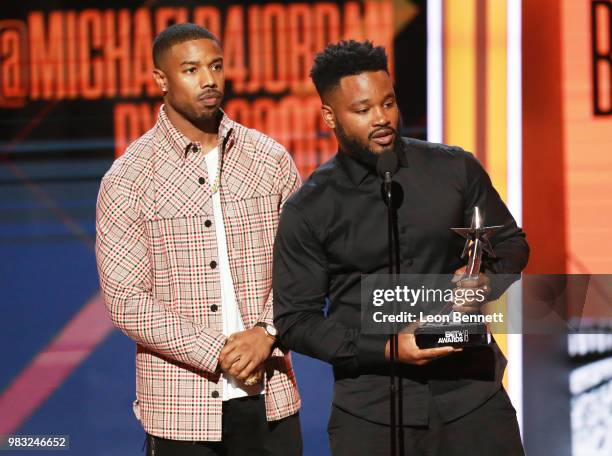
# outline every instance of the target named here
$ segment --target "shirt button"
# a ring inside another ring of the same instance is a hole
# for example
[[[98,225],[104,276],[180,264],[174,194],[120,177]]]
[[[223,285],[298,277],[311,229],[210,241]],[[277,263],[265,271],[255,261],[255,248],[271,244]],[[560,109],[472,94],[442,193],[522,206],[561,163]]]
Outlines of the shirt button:
[[[205,183],[205,179],[204,177],[200,177],[198,180],[199,183],[203,185]]]
[[[217,398],[219,397],[219,392],[215,390],[216,391],[212,391],[211,396],[216,399]]]
[[[216,312],[218,310],[218,306],[215,304],[214,304],[210,306],[210,310],[213,312]]]
[[[211,261],[210,264],[211,269],[215,269],[217,265],[217,262],[215,261]]]
[[[206,227],[210,227],[212,224],[213,223],[209,220],[206,220],[205,223],[204,223]]]

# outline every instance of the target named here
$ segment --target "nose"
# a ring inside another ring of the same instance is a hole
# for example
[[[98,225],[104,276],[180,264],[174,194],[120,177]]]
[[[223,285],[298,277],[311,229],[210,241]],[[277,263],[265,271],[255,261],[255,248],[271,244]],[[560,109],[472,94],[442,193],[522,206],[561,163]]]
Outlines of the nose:
[[[211,69],[207,68],[205,68],[201,73],[201,77],[200,84],[201,88],[212,87],[216,87],[216,82],[212,73]]]
[[[387,110],[380,106],[374,108],[373,125],[376,127],[387,126],[390,124],[390,119],[389,119]]]

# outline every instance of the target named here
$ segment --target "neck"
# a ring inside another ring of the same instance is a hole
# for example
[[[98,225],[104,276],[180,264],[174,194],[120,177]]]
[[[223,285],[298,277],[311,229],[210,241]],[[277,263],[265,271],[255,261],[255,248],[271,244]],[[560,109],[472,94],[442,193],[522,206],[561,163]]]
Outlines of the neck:
[[[339,144],[339,152],[343,154],[351,157],[355,160],[361,163],[371,169],[375,171],[377,165],[378,157],[375,153],[369,151],[358,144],[354,143],[355,144]]]
[[[218,140],[218,134],[221,115],[220,111],[209,119],[202,119],[201,121],[193,122],[188,119],[172,107],[169,103],[165,103],[166,115],[174,127],[191,141],[200,143],[206,152],[217,146]]]

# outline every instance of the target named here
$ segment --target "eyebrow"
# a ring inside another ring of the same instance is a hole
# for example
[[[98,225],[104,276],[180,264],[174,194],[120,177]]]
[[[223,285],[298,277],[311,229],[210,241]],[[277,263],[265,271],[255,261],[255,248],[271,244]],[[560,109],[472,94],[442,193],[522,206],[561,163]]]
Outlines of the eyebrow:
[[[350,104],[350,106],[356,106],[362,104],[368,103],[370,100],[367,98],[363,98],[365,99],[362,99],[355,101]]]
[[[181,66],[184,65],[192,65],[196,66],[200,64],[201,63],[199,60],[196,60],[192,61],[185,61],[181,62]],[[211,61],[210,64],[220,62],[224,61],[222,57],[218,57]]]
[[[357,106],[361,104],[365,104],[371,101],[370,100],[369,98],[365,98],[356,101],[350,104],[350,106]],[[387,100],[387,99],[391,98],[395,99],[396,97],[394,93],[392,92],[390,92],[384,96],[383,100]]]

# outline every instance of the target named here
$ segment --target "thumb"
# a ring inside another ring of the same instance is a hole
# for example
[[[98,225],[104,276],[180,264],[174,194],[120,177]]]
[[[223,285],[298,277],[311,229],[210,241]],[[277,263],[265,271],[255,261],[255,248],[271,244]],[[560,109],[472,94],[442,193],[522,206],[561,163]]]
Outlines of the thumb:
[[[452,279],[452,283],[456,283],[457,282],[462,278],[466,271],[466,266],[462,266],[462,267],[458,269],[454,272],[454,276]]]

